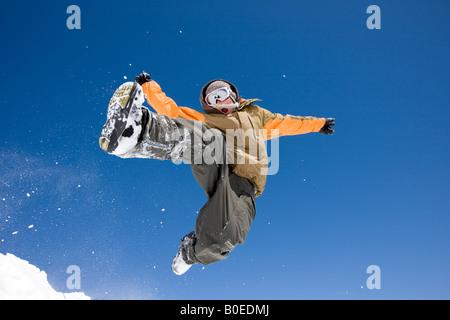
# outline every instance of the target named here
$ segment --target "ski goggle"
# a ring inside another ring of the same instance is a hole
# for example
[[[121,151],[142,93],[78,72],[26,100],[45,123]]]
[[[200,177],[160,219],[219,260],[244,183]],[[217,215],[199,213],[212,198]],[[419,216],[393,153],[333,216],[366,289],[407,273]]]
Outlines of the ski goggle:
[[[217,101],[221,101],[222,102],[229,98],[232,92],[233,92],[230,88],[226,87],[222,88],[220,88],[215,90],[210,93],[205,97],[205,101],[209,106],[213,107],[217,107]],[[234,99],[233,102],[235,102]]]

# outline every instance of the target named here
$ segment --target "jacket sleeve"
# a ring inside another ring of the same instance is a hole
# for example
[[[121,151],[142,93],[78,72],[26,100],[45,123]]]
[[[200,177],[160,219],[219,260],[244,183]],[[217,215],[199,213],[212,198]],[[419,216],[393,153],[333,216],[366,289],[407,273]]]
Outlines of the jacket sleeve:
[[[278,113],[273,113],[265,109],[259,107],[259,112],[266,138],[268,140],[284,136],[298,135],[313,132],[319,132],[325,124],[326,120],[325,118],[320,118],[305,116],[282,115]]]
[[[147,82],[142,85],[143,90],[148,102],[151,106],[158,114],[165,115],[171,118],[182,118],[190,120],[195,120],[205,122],[205,118],[202,113],[190,108],[184,107],[180,107],[176,104],[174,100],[166,96],[157,82],[152,80],[149,82]]]

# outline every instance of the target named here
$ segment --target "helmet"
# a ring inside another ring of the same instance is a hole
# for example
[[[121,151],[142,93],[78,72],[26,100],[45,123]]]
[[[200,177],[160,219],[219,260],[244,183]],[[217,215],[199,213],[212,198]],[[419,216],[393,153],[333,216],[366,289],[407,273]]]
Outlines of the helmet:
[[[229,96],[233,98],[233,99],[236,104],[234,107],[235,109],[239,109],[240,103],[240,99],[238,91],[236,87],[232,83],[225,80],[220,79],[216,79],[209,82],[202,88],[200,97],[200,101],[203,109],[205,113],[224,114],[218,108],[213,105],[211,105],[206,101],[206,97],[211,93],[218,89],[225,88],[229,89]]]

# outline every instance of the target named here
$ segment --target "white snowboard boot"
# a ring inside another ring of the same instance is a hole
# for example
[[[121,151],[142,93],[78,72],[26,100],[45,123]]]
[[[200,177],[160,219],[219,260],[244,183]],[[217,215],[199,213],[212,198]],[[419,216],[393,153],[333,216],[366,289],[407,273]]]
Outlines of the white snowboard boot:
[[[194,232],[191,232],[182,239],[182,243],[179,247],[179,251],[175,257],[172,263],[172,271],[177,275],[181,275],[188,271],[193,264],[194,263],[189,263],[188,258],[188,251],[193,250],[196,240]]]
[[[101,148],[105,151],[111,154],[120,155],[126,153],[135,147],[142,132],[142,117],[143,119],[142,105],[145,99],[142,87],[137,82],[126,82],[117,89],[110,101],[107,113],[107,120],[101,131],[99,142]]]

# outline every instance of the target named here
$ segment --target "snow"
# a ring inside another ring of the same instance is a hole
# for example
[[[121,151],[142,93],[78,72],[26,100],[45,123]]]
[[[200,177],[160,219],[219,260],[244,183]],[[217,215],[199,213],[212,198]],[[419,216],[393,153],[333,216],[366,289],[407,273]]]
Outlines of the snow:
[[[83,292],[64,293],[58,292],[52,288],[47,279],[47,274],[28,262],[19,258],[12,254],[7,253],[6,255],[0,254],[0,300],[90,300],[90,297],[86,296]]]

